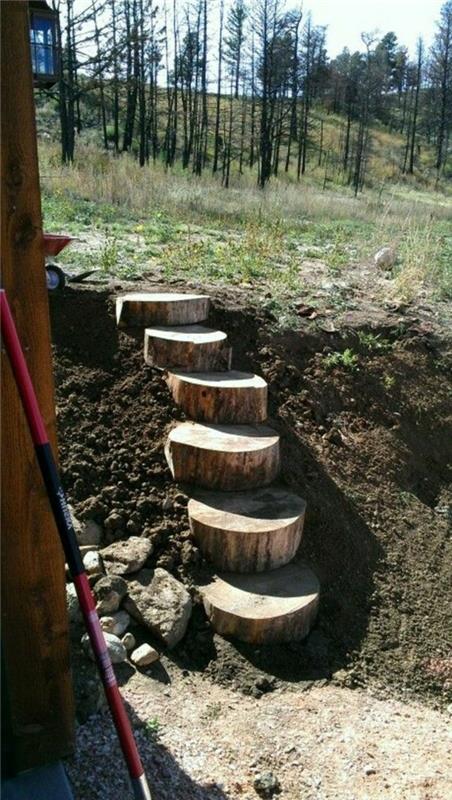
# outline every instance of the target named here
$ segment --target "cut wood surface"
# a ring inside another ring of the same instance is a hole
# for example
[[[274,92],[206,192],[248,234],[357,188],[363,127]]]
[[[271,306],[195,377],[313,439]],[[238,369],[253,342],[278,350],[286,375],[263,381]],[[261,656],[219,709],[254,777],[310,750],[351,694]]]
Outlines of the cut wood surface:
[[[176,481],[191,483],[207,488],[229,490],[248,489],[267,485],[273,481],[279,471],[279,435],[269,427],[261,425],[220,426],[208,425],[192,422],[187,422],[179,425],[170,432],[165,449],[166,458]]]
[[[263,422],[267,417],[267,382],[259,376],[249,373],[232,370],[228,372],[189,373],[171,372],[166,379],[175,401],[183,410],[188,417],[194,420],[223,424],[253,424]]]
[[[224,636],[233,636],[241,640],[256,644],[278,642],[298,641],[308,634],[317,613],[319,594],[319,583],[317,577],[307,566],[292,563],[276,570],[250,575],[233,573],[216,576],[211,583],[204,587],[200,587],[207,615],[215,631]]]
[[[229,370],[231,362],[231,349],[227,343],[227,336],[225,332],[208,328],[201,325],[189,325],[172,327],[153,327],[145,330],[144,351],[144,357],[147,364],[161,369],[186,370],[192,372],[196,372]]]
[[[235,572],[255,572],[278,568],[288,563],[295,556],[301,540],[306,504],[303,499],[283,489],[269,487],[248,492],[223,493],[219,492],[198,492],[188,503],[190,526],[204,556],[219,570]]]
[[[204,295],[173,293],[130,293],[116,299],[116,312],[117,324],[124,327],[131,326],[164,325],[189,325],[201,322],[207,319],[209,311],[210,298]]]

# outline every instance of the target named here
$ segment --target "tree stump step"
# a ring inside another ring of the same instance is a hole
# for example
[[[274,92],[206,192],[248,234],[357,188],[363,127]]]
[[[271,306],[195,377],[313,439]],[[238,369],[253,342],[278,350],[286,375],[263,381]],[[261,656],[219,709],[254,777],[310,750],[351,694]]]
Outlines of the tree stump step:
[[[167,381],[175,402],[182,408],[187,416],[193,420],[223,424],[253,424],[263,422],[267,417],[267,382],[259,376],[249,373],[232,370],[228,372],[185,373],[179,372],[170,372]]]
[[[250,575],[234,573],[217,575],[208,586],[200,587],[207,615],[215,631],[223,636],[232,637],[254,644],[276,643],[301,640],[307,635],[314,622],[318,608],[319,594],[319,583],[317,578],[308,566],[291,563],[276,570]]]
[[[191,530],[205,558],[213,564],[216,569],[228,572],[257,572],[278,568],[290,562],[296,554],[301,540],[306,504],[302,498],[281,488],[270,487],[247,492],[230,493],[199,491],[189,500],[188,509]]]
[[[156,327],[145,329],[144,356],[146,363],[157,368],[181,371],[196,372],[229,370],[231,362],[231,349],[227,343],[227,336],[225,332],[208,328],[201,325],[186,325],[188,326]]]
[[[173,293],[130,293],[116,298],[116,312],[117,324],[123,327],[132,326],[165,325],[188,325],[198,323],[207,319],[209,311],[210,298],[205,295]]]
[[[179,425],[170,432],[165,449],[168,464],[176,481],[196,484],[205,488],[228,490],[248,489],[267,485],[275,479],[279,469],[279,436],[273,429],[262,425],[219,426],[202,424],[194,422],[186,422]]]

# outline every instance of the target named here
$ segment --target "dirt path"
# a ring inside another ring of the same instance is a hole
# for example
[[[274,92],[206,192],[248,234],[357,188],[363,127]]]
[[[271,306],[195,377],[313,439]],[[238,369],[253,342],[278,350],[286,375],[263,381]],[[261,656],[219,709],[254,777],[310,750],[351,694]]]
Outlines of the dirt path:
[[[298,688],[277,690],[260,698],[244,697],[224,687],[212,685],[197,674],[184,678],[164,659],[167,683],[162,666],[154,668],[160,680],[137,673],[129,680],[123,692],[134,714],[139,731],[140,747],[154,791],[153,800],[255,800],[259,797],[253,785],[257,776],[269,771],[279,779],[281,791],[278,796],[286,800],[447,800],[452,792],[451,736],[448,715],[415,703],[378,699],[367,692],[328,686],[302,691]],[[123,766],[108,716],[96,716],[79,729],[77,758],[67,766],[77,800],[129,799]]]

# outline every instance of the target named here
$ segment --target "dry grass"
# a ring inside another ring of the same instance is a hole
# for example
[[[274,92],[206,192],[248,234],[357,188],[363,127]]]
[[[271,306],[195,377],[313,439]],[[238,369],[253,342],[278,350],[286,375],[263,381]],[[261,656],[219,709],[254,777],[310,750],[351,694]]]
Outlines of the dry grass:
[[[200,178],[179,170],[168,172],[159,164],[141,168],[129,154],[116,158],[92,146],[80,146],[76,165],[62,167],[57,147],[45,141],[40,148],[41,176],[50,224],[55,228],[68,226],[70,220],[84,229],[96,227],[104,232],[109,267],[127,251],[126,241],[144,225],[144,235],[150,254],[153,246],[161,247],[161,264],[170,273],[182,262],[185,270],[200,277],[217,275],[218,280],[246,280],[271,275],[274,282],[290,291],[294,271],[291,253],[300,242],[315,246],[331,269],[337,271],[346,270],[349,264],[369,260],[382,245],[392,245],[398,252],[396,293],[411,300],[425,283],[431,283],[441,296],[452,296],[452,246],[451,203],[444,194],[411,191],[406,185],[392,186],[389,190],[365,193],[356,198],[344,190],[323,190],[310,179],[298,183],[288,180],[274,180],[264,192],[256,187],[254,174],[248,174],[235,178],[230,189],[223,189],[218,179],[207,172]],[[141,256],[134,253],[134,270]],[[222,230],[225,242],[220,242]]]
[[[160,164],[141,169],[136,161],[127,155],[116,158],[93,147],[80,148],[76,165],[64,167],[59,163],[59,150],[54,146],[47,143],[40,148],[41,173],[44,188],[55,193],[69,193],[98,202],[124,207],[138,214],[146,215],[157,208],[185,219],[243,222],[247,220],[272,221],[277,219],[296,224],[301,219],[353,219],[369,222],[376,221],[382,214],[388,219],[398,219],[409,216],[420,221],[428,214],[440,219],[450,214],[450,208],[444,207],[433,195],[419,202],[414,196],[408,200],[398,198],[394,188],[378,194],[369,192],[356,199],[347,191],[322,191],[307,180],[299,183],[275,179],[264,192],[255,186],[255,176],[252,172],[236,177],[228,190],[223,189],[217,179],[206,173],[200,178],[179,170],[168,172]]]

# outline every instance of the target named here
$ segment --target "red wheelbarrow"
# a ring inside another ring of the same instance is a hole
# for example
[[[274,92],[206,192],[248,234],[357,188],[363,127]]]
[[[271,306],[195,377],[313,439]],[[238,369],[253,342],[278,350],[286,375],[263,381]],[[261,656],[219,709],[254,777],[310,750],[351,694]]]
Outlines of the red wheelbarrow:
[[[43,233],[44,249],[44,253],[46,260],[46,271],[47,287],[49,291],[55,291],[64,288],[66,281],[71,282],[80,282],[98,270],[92,269],[77,275],[70,275],[64,272],[60,266],[49,259],[58,255],[63,249],[74,241],[76,241],[76,237],[65,235]]]
[[[68,245],[75,239],[66,235],[60,235],[43,233],[44,249],[44,253],[46,260],[46,271],[47,287],[49,291],[54,291],[63,288],[66,282],[66,276],[63,270],[56,264],[47,260],[51,257],[55,257]]]

